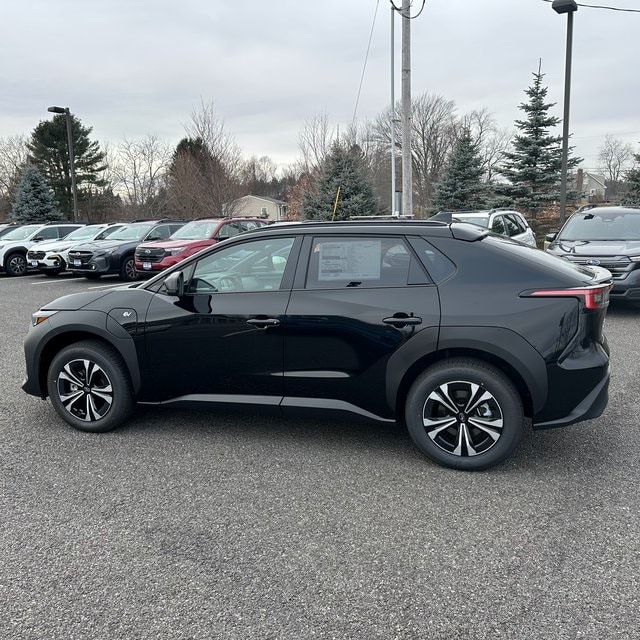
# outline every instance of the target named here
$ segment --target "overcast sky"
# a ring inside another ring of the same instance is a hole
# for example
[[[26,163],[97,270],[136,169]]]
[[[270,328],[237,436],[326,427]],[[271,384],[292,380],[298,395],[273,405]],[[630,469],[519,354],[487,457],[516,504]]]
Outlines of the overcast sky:
[[[377,15],[357,112],[357,120],[373,119],[390,104],[390,3],[382,0],[3,0],[0,22],[0,137],[30,133],[52,105],[69,106],[102,144],[154,134],[174,144],[184,135],[184,126],[202,101],[214,103],[217,114],[247,156],[268,155],[278,163],[290,163],[298,156],[298,135],[306,119],[325,112],[333,125],[347,126],[352,120],[376,7]],[[523,115],[517,108],[541,59],[550,101],[555,101],[554,115],[562,116],[567,18],[556,14],[545,0],[427,0],[423,13],[412,22],[412,94],[434,93],[456,102],[459,115],[486,106],[504,128]],[[570,129],[577,154],[585,157],[584,167],[596,167],[598,150],[607,132],[631,144],[640,153],[640,86],[638,74],[640,15],[581,7],[575,15]],[[400,98],[400,19],[396,20],[396,98]],[[640,0],[604,0],[593,3],[640,10]],[[415,12],[423,1],[414,0]]]

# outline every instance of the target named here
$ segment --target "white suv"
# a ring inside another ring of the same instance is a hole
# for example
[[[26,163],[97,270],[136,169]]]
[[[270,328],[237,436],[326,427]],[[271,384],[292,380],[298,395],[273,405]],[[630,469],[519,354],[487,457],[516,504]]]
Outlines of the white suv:
[[[49,276],[56,276],[67,268],[69,250],[77,244],[88,241],[102,240],[107,238],[114,232],[123,226],[123,223],[104,223],[102,224],[90,224],[79,228],[73,231],[63,239],[44,242],[32,247],[27,253],[28,267],[39,270]]]
[[[28,266],[26,255],[29,249],[36,243],[49,240],[55,240],[63,238],[71,232],[85,225],[69,223],[39,223],[37,224],[27,224],[14,229],[0,238],[0,269],[5,271],[8,276],[21,276],[26,274]]]
[[[451,212],[453,218],[461,222],[465,222],[475,224],[479,226],[485,227],[496,233],[509,237],[534,247],[537,246],[535,235],[523,215],[517,211],[511,210],[492,209],[483,211],[469,211]]]

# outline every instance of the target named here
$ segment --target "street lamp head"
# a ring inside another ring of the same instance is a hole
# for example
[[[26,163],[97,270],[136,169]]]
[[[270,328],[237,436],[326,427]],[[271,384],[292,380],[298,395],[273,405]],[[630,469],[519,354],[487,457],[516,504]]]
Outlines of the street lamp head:
[[[574,12],[578,10],[578,5],[575,0],[553,0],[552,7],[557,13],[561,14]]]
[[[66,113],[66,109],[61,107],[55,106],[50,106],[52,107],[48,107],[47,111],[50,112],[59,114]]]

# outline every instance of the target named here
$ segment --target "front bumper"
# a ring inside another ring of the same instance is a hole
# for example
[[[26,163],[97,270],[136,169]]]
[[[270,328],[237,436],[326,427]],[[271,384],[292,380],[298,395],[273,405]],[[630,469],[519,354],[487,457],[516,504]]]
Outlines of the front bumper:
[[[114,270],[111,264],[110,256],[106,255],[94,257],[89,261],[80,265],[74,264],[70,259],[70,264],[67,266],[69,271],[82,274],[89,273],[104,274],[114,272]]]

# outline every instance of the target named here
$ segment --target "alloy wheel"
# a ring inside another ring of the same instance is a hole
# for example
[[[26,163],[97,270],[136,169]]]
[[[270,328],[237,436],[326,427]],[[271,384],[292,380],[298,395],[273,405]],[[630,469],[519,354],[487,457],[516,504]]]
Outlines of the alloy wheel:
[[[106,372],[97,364],[87,359],[77,359],[67,362],[57,376],[56,385],[59,398],[66,411],[76,418],[88,422],[94,422],[103,418],[109,411],[113,403],[114,395],[112,384]]]
[[[428,395],[423,407],[422,418],[425,431],[434,444],[447,453],[462,457],[470,457],[485,453],[497,443],[502,434],[504,421],[502,409],[494,396],[483,387],[473,382],[460,380],[442,383]]]

